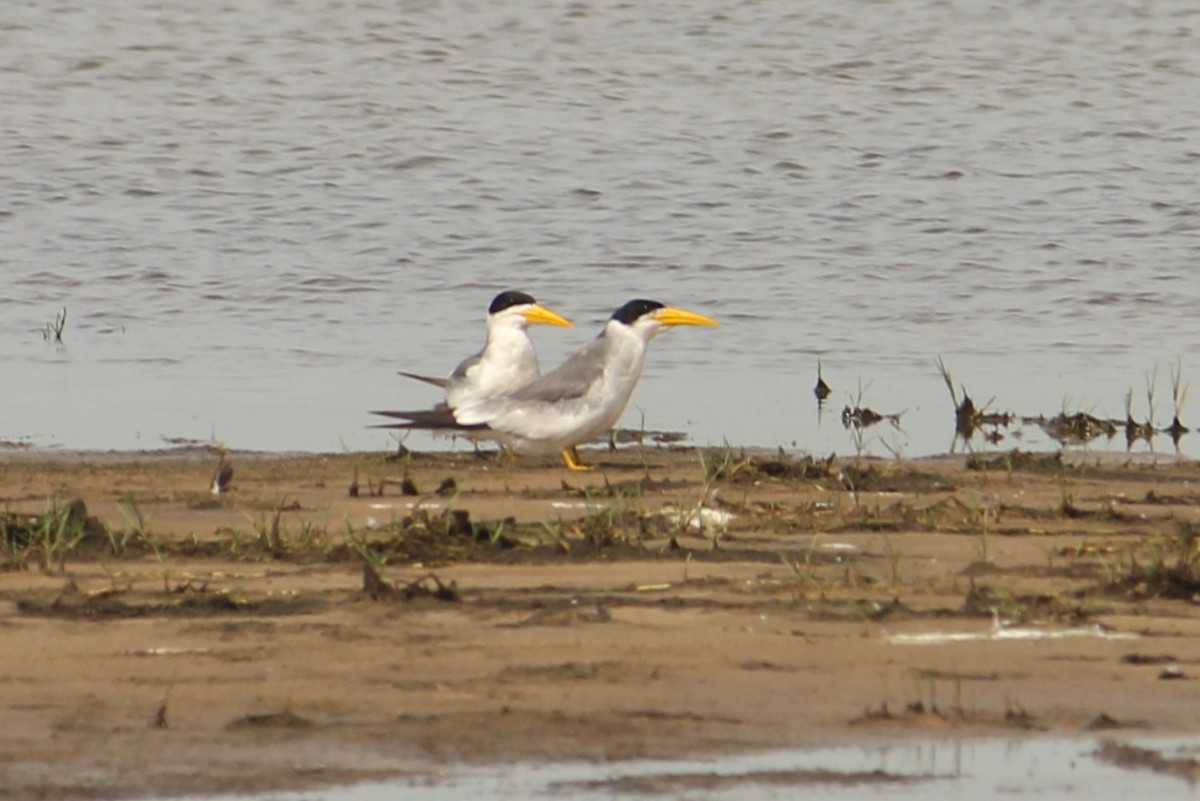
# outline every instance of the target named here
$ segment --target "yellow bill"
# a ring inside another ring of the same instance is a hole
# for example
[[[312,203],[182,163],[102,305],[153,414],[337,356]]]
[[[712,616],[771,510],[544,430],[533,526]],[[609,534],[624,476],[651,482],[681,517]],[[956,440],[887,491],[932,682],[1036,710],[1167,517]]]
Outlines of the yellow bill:
[[[532,324],[547,324],[565,327],[574,327],[570,321],[554,312],[539,305],[534,305],[529,309],[520,313]]]
[[[687,325],[696,326],[716,326],[720,324],[715,320],[700,314],[672,307],[665,307],[654,312],[655,319],[667,326]]]

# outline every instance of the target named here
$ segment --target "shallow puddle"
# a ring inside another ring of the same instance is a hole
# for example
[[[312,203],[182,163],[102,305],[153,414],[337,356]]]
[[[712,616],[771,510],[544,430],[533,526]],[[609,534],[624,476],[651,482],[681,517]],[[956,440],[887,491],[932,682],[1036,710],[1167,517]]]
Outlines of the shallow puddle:
[[[643,760],[607,763],[518,764],[505,768],[467,768],[423,773],[390,782],[377,782],[313,791],[210,798],[270,801],[380,801],[399,798],[488,800],[541,798],[574,799],[634,798],[699,799],[889,798],[927,801],[1026,797],[1083,798],[1095,801],[1136,797],[1196,798],[1200,741],[1148,739],[1135,741],[1094,739],[1019,739],[1007,740],[949,740],[876,747],[861,746],[773,752],[699,760]]]

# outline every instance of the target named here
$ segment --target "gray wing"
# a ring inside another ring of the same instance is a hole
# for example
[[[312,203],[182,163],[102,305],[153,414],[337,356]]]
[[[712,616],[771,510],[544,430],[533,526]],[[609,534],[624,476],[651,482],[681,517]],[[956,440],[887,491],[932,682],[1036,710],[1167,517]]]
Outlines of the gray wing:
[[[455,369],[452,373],[448,382],[461,381],[467,377],[467,372],[473,367],[480,363],[482,359],[483,351],[480,352],[463,360]]]
[[[609,343],[602,335],[573,355],[559,367],[507,396],[515,401],[532,401],[548,403],[557,403],[579,399],[586,395],[593,384],[602,377]]]
[[[399,374],[404,376],[443,388],[447,385],[448,379],[445,378],[429,376],[402,371],[398,371]]]

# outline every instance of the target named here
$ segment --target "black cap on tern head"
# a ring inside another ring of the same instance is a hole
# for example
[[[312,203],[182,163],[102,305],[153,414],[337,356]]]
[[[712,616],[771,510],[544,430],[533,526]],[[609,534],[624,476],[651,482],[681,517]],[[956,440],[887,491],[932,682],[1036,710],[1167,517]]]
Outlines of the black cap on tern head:
[[[488,311],[489,315],[495,314],[513,306],[531,304],[536,304],[535,298],[524,292],[510,290],[503,292],[496,296],[489,307]]]
[[[636,299],[628,302],[616,310],[611,318],[626,325],[631,325],[640,317],[666,307],[661,303],[656,301],[643,299]]]

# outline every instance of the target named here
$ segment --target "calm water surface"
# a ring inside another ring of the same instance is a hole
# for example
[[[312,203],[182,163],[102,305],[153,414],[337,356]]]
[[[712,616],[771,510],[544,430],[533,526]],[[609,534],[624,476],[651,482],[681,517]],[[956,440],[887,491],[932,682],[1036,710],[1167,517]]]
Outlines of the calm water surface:
[[[593,763],[520,764],[490,769],[461,768],[415,775],[412,779],[323,790],[235,797],[255,801],[389,801],[396,799],[505,801],[550,798],[584,801],[620,798],[687,800],[758,801],[762,799],[895,799],[899,801],[952,801],[1025,798],[1082,799],[1089,801],[1124,801],[1131,798],[1196,799],[1196,786],[1186,778],[1189,761],[1195,759],[1195,742],[1150,740],[1136,744],[1180,765],[1182,775],[1136,767],[1120,767],[1103,756],[1103,745],[1096,741],[1043,738],[1037,739],[911,742],[885,746],[828,748],[673,761],[652,759]],[[209,801],[234,801],[234,796],[213,796]]]
[[[323,450],[391,448],[390,435],[367,429],[367,409],[424,407],[438,396],[394,371],[445,372],[481,343],[484,308],[499,289],[521,287],[578,323],[575,330],[534,330],[545,368],[591,337],[614,307],[633,297],[651,297],[719,317],[722,329],[682,329],[658,339],[624,425],[688,431],[693,441],[854,451],[836,413],[854,399],[903,418],[868,432],[870,452],[941,453],[952,444],[952,405],[934,363],[939,356],[978,401],[1023,414],[1081,410],[1123,418],[1130,388],[1135,417],[1147,415],[1146,376],[1157,368],[1156,421],[1171,421],[1170,367],[1195,378],[1200,351],[1192,316],[1200,298],[1200,7],[1190,0],[1130,2],[645,2],[393,2],[114,0],[13,4],[0,24],[0,439],[77,448],[159,448],[165,436],[219,441],[238,448]],[[818,357],[836,394],[820,420],[811,394]],[[65,347],[43,341],[42,328],[66,307]],[[1200,433],[1183,438],[1184,453],[1200,453]]]

